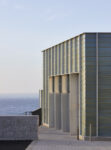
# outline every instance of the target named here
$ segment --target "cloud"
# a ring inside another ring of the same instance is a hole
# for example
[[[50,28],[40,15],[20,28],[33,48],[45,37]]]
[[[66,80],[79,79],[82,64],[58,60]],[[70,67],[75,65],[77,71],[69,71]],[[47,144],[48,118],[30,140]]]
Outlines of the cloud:
[[[4,7],[8,7],[16,10],[24,10],[25,9],[26,11],[27,7],[26,9],[25,5],[14,3],[14,1],[8,0],[0,0],[0,6]]]
[[[69,15],[64,13],[65,14],[60,13],[62,14],[55,13],[53,13],[51,14],[46,17],[47,21],[51,21],[63,19],[69,17]]]
[[[15,9],[20,10],[24,10],[26,8],[22,5],[16,4],[14,7]]]
[[[62,19],[66,18],[70,16],[70,13],[62,12],[55,12],[55,11],[51,9],[47,9],[42,15],[41,13],[41,18],[45,19],[45,21],[49,21],[49,22]]]
[[[31,9],[31,7],[28,7],[22,4],[15,4],[14,7],[15,10],[26,10],[30,11]]]
[[[7,6],[8,2],[7,0],[0,0],[0,5],[3,6]]]
[[[50,21],[52,21],[56,19],[57,17],[57,15],[53,14],[55,15],[48,16],[47,20]]]

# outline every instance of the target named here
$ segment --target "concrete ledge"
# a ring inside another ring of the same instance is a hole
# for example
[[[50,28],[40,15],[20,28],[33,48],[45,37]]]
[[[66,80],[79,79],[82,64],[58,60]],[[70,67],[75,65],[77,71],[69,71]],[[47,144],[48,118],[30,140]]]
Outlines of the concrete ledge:
[[[0,116],[0,139],[1,141],[10,140],[17,140],[15,141],[22,140],[37,140],[38,138],[38,131],[39,117],[37,116]]]

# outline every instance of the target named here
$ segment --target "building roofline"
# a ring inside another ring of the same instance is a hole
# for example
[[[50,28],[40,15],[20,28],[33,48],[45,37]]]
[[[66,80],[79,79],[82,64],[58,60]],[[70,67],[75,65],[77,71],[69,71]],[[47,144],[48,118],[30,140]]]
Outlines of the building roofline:
[[[63,43],[77,37],[86,33],[82,33],[80,34],[68,39],[61,42],[59,42],[59,43],[49,47],[50,48],[47,48],[41,51],[43,52],[51,48]]]
[[[82,33],[77,35],[73,37],[58,43],[59,44],[56,44],[47,48],[43,50],[42,51],[42,52],[47,51],[47,50],[56,46],[63,43],[68,41],[81,35],[86,34],[93,34],[100,33],[98,34],[103,33],[111,34],[111,32],[84,32]]]

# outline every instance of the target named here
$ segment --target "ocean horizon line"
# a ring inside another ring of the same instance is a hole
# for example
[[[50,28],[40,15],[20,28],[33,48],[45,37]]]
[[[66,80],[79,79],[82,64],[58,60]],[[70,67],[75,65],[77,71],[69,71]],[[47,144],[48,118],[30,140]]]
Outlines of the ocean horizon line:
[[[31,93],[29,94],[30,93],[26,94],[27,93],[22,94],[24,93],[20,94],[21,93],[17,94],[13,93],[15,94],[10,93],[12,94],[0,94],[0,98],[37,98],[38,100],[39,96],[36,92],[36,95],[35,93]]]

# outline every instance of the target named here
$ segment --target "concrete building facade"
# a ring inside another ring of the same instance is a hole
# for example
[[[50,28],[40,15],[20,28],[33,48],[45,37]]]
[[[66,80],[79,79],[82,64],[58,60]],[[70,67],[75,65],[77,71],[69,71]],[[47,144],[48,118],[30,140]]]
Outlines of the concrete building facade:
[[[52,127],[63,130],[65,132],[69,132],[73,135],[79,135],[79,139],[86,139],[91,136],[95,138],[102,137],[111,137],[111,33],[82,33],[82,34],[56,45],[49,48],[43,51],[43,86],[41,106],[42,106],[42,123],[48,127]]]

